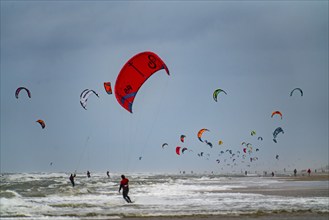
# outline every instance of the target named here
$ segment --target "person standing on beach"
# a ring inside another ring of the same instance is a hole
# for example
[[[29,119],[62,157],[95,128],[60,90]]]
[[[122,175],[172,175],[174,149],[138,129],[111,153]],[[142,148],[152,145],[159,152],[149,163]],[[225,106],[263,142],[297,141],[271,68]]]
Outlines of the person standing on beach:
[[[309,169],[307,171],[309,177],[311,173],[311,170]]]
[[[129,180],[130,179],[128,179],[123,175],[121,175],[122,181],[121,179],[119,190],[119,194],[122,188],[123,192],[122,193],[124,199],[129,203],[133,203],[132,202],[129,196],[128,197],[129,188],[129,184],[128,186]]]
[[[294,176],[296,176],[297,172],[296,168],[295,170],[294,168]]]

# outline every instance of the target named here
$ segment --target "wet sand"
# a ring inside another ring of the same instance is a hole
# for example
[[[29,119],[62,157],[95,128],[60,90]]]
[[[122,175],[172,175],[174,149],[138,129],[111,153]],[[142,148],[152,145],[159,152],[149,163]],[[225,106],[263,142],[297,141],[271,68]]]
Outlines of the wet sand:
[[[231,192],[248,193],[253,193],[265,195],[290,196],[288,197],[329,197],[329,174],[319,174],[315,175],[307,176],[309,175],[301,176],[276,177],[264,177],[267,178],[271,178],[279,180],[284,180],[288,182],[291,181],[325,181],[328,183],[323,185],[323,187],[292,186],[294,185],[275,188],[267,187],[269,186],[256,188],[251,187],[245,188],[238,188],[231,190]],[[328,208],[329,210],[329,203]]]
[[[122,219],[129,220],[195,220],[199,219],[204,220],[214,220],[218,219],[223,220],[236,220],[240,219],[255,220],[305,220],[328,220],[329,218],[329,214],[311,213],[281,213],[279,214],[271,214],[255,215],[251,215],[229,216],[220,215],[206,216],[194,216],[172,217],[142,217],[144,218],[134,217],[124,218]]]
[[[307,175],[288,176],[283,177],[281,176],[275,177],[278,179],[293,181],[329,181],[329,174],[327,173],[322,173],[320,174],[314,174],[309,176]]]
[[[239,188],[232,190],[229,192],[244,193],[249,193],[267,195],[279,196],[300,197],[329,197],[329,190],[324,188],[319,189],[303,188],[293,189],[295,188],[287,189],[273,189],[253,188]]]

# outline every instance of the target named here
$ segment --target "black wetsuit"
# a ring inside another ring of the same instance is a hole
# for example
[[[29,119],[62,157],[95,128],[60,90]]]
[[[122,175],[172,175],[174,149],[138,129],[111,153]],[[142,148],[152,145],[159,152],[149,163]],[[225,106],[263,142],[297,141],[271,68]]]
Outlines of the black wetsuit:
[[[74,178],[75,177],[71,174],[70,178],[69,178],[71,182],[73,187],[75,186]]]

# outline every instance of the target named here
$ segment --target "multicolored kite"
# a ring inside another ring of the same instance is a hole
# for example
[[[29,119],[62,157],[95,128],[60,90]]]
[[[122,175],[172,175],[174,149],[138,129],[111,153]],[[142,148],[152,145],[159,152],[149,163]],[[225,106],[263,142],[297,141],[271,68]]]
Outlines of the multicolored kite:
[[[29,98],[31,98],[31,94],[29,90],[26,88],[24,87],[20,87],[16,89],[15,93],[15,97],[18,99],[20,91],[23,90],[25,90],[26,91]]]
[[[107,93],[108,94],[112,94],[112,90],[111,83],[109,82],[104,82],[104,88]]]
[[[203,142],[203,140],[201,138],[203,134],[205,131],[210,131],[208,129],[204,128],[200,130],[199,131],[197,135],[200,141]]]
[[[224,90],[220,89],[216,89],[213,93],[213,98],[217,103],[217,98],[219,93],[222,92],[227,95],[227,94]]]
[[[45,122],[42,120],[40,119],[35,122],[38,122],[41,126],[43,130],[45,127]]]

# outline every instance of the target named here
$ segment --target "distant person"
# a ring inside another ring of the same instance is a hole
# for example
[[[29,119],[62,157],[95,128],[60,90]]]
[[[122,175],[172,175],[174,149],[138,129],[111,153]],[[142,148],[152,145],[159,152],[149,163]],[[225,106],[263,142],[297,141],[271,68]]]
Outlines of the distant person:
[[[69,178],[71,182],[73,188],[75,185],[74,179],[76,176],[76,174],[73,175],[72,173]]]
[[[309,169],[307,171],[309,177],[311,173],[311,170]]]
[[[297,174],[297,170],[295,168],[294,170],[294,176],[298,175]]]
[[[271,174],[273,178],[275,174],[274,173],[273,171]]]
[[[109,179],[110,177],[109,171],[108,170],[107,173],[106,173],[108,177]]]
[[[91,175],[89,171],[87,171],[87,177],[90,178],[91,176]]]
[[[245,171],[245,175],[247,176],[247,171]]]
[[[123,175],[121,175],[122,181],[121,179],[119,190],[119,194],[122,188],[123,192],[122,193],[124,199],[129,203],[133,203],[132,202],[129,196],[128,197],[129,189],[129,184],[128,186],[129,180]]]

